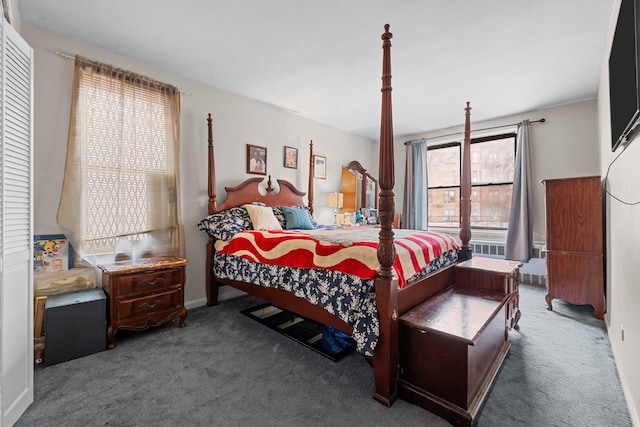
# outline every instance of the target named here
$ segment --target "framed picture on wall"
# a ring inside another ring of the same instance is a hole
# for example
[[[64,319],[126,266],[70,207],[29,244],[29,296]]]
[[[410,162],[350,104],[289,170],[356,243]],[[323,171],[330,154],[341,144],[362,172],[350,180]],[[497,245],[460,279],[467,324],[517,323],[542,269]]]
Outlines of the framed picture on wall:
[[[255,145],[247,144],[247,173],[253,174],[266,175],[267,167],[267,148]]]
[[[284,167],[289,168],[297,169],[298,165],[298,150],[297,148],[285,146],[284,149]]]
[[[314,178],[326,179],[326,157],[317,155],[313,155]]]

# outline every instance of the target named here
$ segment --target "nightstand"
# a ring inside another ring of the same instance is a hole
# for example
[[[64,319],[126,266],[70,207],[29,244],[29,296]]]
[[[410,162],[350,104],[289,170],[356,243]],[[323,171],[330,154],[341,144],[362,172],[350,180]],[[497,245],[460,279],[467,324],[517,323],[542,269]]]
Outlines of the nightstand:
[[[116,347],[115,335],[120,330],[143,330],[153,326],[158,326],[174,318],[179,318],[179,326],[184,328],[187,315],[187,311],[184,305],[184,292],[186,260],[172,256],[162,257],[141,258],[136,260],[116,262],[97,266],[102,270],[102,287],[108,298],[108,323],[107,334],[108,348],[112,349]]]

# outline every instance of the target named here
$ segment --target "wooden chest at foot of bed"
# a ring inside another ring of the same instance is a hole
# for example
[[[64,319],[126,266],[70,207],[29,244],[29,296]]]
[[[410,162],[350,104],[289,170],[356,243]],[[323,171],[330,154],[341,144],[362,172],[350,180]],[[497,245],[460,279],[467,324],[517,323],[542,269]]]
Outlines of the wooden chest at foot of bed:
[[[399,393],[400,398],[421,406],[457,425],[472,425],[488,391],[510,347],[506,332],[504,312],[509,295],[501,292],[476,291],[465,289],[448,288],[403,315],[400,319],[400,370]]]

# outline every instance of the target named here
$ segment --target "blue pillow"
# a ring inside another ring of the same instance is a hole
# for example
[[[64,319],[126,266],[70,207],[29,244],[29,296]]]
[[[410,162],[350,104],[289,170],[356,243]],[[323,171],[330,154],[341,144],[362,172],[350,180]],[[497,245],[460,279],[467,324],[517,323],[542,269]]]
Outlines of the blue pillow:
[[[292,207],[280,206],[280,208],[284,214],[286,222],[284,227],[287,229],[315,229],[311,221],[310,216],[307,210]]]
[[[300,209],[302,209],[307,212],[307,213],[314,228],[316,228],[318,227],[318,223],[317,222],[313,217],[308,206],[295,206],[295,208]]]

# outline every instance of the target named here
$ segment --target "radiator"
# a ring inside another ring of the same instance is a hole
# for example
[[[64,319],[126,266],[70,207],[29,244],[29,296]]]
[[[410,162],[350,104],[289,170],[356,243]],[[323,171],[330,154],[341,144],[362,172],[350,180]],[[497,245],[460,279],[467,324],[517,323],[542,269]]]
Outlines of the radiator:
[[[546,280],[546,267],[542,258],[544,258],[543,245],[534,245],[533,252],[533,256],[532,260],[521,268],[520,282],[534,285],[545,286]],[[505,251],[505,242],[487,241],[472,241],[468,242],[474,255],[492,258],[504,259]]]

